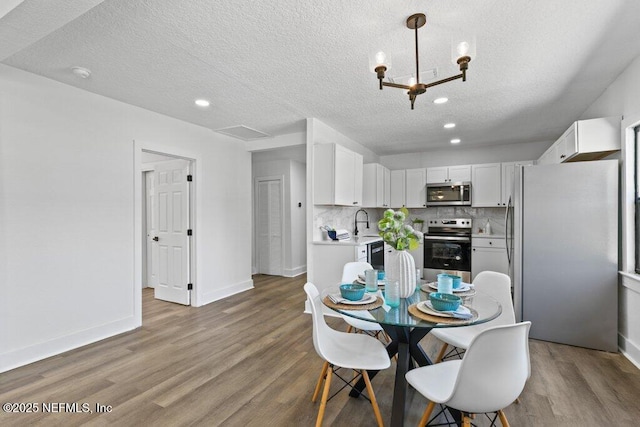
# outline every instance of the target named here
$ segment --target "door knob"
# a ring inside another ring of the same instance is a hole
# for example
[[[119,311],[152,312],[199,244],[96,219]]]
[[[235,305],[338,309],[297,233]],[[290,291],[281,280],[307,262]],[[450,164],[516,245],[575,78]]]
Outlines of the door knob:
[[[152,240],[157,242],[158,240],[159,242],[159,237],[157,236],[155,236]]]

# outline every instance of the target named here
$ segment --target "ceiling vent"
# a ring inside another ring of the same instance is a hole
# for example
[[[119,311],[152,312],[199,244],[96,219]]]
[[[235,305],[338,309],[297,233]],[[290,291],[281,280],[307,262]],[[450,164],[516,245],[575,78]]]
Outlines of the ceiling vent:
[[[248,127],[242,125],[236,126],[219,129],[213,131],[220,133],[243,140],[248,141],[265,138],[269,138],[270,135]]]

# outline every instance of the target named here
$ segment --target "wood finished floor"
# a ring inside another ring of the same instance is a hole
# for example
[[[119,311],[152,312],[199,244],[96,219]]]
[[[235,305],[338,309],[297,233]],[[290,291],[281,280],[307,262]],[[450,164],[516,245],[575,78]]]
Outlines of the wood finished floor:
[[[160,426],[202,425],[209,426],[309,426],[314,424],[318,407],[309,400],[323,362],[313,349],[310,316],[302,313],[305,298],[303,290],[304,276],[292,279],[254,275],[255,289],[200,308],[186,307],[154,300],[151,290],[143,291],[143,326],[137,330],[4,373],[0,375],[0,402],[75,402],[113,406],[111,413],[52,413],[20,414],[0,412],[0,426],[151,425]],[[640,371],[621,355],[531,340],[532,375],[521,397],[521,403],[512,405],[505,411],[512,426],[636,426],[640,417]],[[324,426],[373,426],[375,422],[369,403],[363,399],[351,399],[344,391],[328,403]],[[372,381],[385,423],[390,419],[394,364]],[[427,400],[410,389],[410,409],[405,426],[416,426]],[[432,356],[437,349],[437,341],[427,336],[422,345]],[[329,319],[331,325],[343,331],[344,325],[340,319]],[[476,418],[475,425],[490,425],[485,419]]]

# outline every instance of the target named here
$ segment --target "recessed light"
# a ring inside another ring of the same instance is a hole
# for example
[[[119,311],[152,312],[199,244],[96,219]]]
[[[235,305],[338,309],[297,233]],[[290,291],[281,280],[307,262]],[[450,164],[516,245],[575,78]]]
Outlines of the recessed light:
[[[456,139],[452,139],[450,142],[453,144],[457,144],[461,142],[461,140],[457,138]]]
[[[197,99],[195,102],[196,105],[200,107],[206,107],[210,106],[210,102],[208,100],[202,99]]]
[[[444,126],[444,128],[449,129],[453,128],[457,125],[454,123],[446,123]]]
[[[91,76],[91,72],[88,68],[80,67],[76,66],[71,69],[72,73],[77,76],[81,78],[86,79]]]
[[[442,104],[447,102],[448,100],[449,99],[445,97],[442,97],[434,99],[433,103],[438,104]]]

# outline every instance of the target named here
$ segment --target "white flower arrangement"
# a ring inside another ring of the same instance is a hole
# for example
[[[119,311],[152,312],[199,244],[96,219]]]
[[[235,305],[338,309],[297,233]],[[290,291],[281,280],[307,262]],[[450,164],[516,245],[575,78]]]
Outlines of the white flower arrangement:
[[[421,240],[423,239],[423,233],[417,231],[410,225],[403,223],[410,213],[404,207],[397,211],[390,209],[386,210],[382,219],[378,222],[379,234],[385,242],[397,250],[410,250],[417,249]]]

